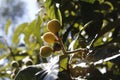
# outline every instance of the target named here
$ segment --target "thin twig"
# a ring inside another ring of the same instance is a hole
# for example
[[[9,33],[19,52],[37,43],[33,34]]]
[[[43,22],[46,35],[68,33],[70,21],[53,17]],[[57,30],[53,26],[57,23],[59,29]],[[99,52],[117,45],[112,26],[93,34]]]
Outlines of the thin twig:
[[[63,54],[66,54],[66,49],[65,51],[64,45],[61,38],[60,37],[58,41],[60,42],[60,43]]]
[[[98,34],[96,34],[94,38],[87,47],[90,48],[94,45],[93,44],[96,40],[98,36]]]
[[[11,57],[12,55],[13,60],[16,60],[13,52],[11,48],[9,47],[8,47],[10,51]]]
[[[86,48],[81,48],[71,51],[66,51],[64,47],[64,45],[61,38],[58,39],[60,40],[58,40],[61,46],[61,47],[63,54],[67,55],[73,53],[77,52],[81,52],[88,51],[88,49]]]
[[[71,51],[66,51],[66,54],[69,54],[77,52],[83,52],[89,50],[86,48],[81,48]]]

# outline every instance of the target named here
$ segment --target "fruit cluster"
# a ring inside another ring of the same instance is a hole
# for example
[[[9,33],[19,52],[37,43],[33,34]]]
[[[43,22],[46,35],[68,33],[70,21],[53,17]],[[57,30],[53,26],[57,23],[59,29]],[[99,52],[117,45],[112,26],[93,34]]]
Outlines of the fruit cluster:
[[[42,46],[40,49],[40,56],[44,58],[49,57],[53,52],[61,50],[61,47],[59,41],[59,33],[61,26],[60,22],[56,19],[52,19],[54,20],[50,20],[47,24],[47,28],[49,32],[46,32],[45,35],[44,33],[42,37],[43,41],[47,42],[45,43],[53,44],[53,48],[52,48],[48,46]]]

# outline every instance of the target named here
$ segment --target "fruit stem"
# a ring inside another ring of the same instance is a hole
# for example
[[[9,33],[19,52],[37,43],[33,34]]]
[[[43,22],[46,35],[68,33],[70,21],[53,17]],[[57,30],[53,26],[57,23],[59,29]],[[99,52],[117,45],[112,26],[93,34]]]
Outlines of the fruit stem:
[[[62,51],[64,55],[68,54],[66,55],[71,54],[77,52],[84,52],[89,50],[86,48],[81,48],[71,51],[66,51],[63,43],[60,37],[59,40],[58,40],[61,46]]]
[[[66,52],[63,42],[61,38],[58,39],[58,40],[61,46],[61,47],[63,54],[66,54]]]
[[[66,54],[69,54],[77,52],[81,52],[88,51],[88,49],[86,48],[81,48],[71,51],[66,51]]]

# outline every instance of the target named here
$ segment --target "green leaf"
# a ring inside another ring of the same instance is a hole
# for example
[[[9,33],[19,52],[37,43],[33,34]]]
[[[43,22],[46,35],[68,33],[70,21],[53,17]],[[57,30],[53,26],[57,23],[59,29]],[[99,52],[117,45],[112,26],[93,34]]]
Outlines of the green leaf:
[[[60,22],[62,25],[62,16],[60,11],[61,10],[57,8],[56,11],[56,16],[58,17],[56,17]]]
[[[60,67],[60,71],[59,69],[60,72],[64,70],[67,70],[68,60],[68,55],[64,55],[60,56],[60,63],[59,61],[60,65],[59,63]]]
[[[109,70],[113,68],[112,67],[115,65],[111,62],[109,61],[107,62],[106,62]]]
[[[8,30],[10,26],[11,22],[11,19],[9,19],[6,24],[5,27],[5,34],[7,35],[8,34]]]
[[[95,1],[96,0],[81,0],[81,1],[93,4]]]
[[[7,64],[1,67],[0,68],[0,72],[3,72],[1,71],[6,70],[6,68],[10,67],[10,63],[7,63]]]
[[[72,41],[69,46],[69,50],[73,50],[77,48],[78,44],[78,34],[77,37],[73,40]]]
[[[62,23],[62,18],[61,13],[59,9],[59,8],[56,7],[56,5],[55,1],[50,0],[46,0],[45,5],[48,15],[50,18],[51,19],[57,19],[61,22],[59,23]]]
[[[95,41],[93,45],[95,46],[93,47],[99,46],[104,44],[103,40],[102,42],[103,37],[101,37]]]
[[[36,22],[36,24],[34,28],[34,35],[36,36],[38,43],[39,41],[40,46],[42,42],[40,41],[42,41],[40,36],[41,34],[40,30],[42,22],[42,20],[39,15],[38,18]]]
[[[100,31],[100,34],[99,32],[98,37],[101,37],[102,36],[109,31],[115,28],[119,27],[120,23],[120,19],[117,20],[109,23]]]
[[[12,44],[18,44],[19,40],[20,33],[21,34],[22,34],[25,28],[28,24],[26,23],[22,23],[24,24],[19,25],[16,29],[13,35],[12,42]]]
[[[32,35],[34,33],[34,29],[36,25],[36,22],[38,21],[34,20],[24,29],[24,31],[23,32],[25,36],[24,39],[24,40],[26,44],[30,44],[29,39],[31,34]]]
[[[103,27],[101,31],[99,33],[97,37],[94,42],[94,46],[103,45],[104,43],[103,44],[102,40],[106,33],[110,32],[114,32],[114,29],[118,27],[119,27],[120,23],[119,24],[120,20],[119,18],[118,20],[117,20],[113,22],[108,23],[105,27]],[[111,38],[108,40],[111,41]]]
[[[5,53],[1,55],[0,56],[0,60],[9,56],[11,54],[9,53]]]
[[[0,42],[0,49],[4,49],[8,47],[4,44]]]
[[[16,54],[14,54],[14,56],[17,61],[20,60],[24,59],[27,55],[28,57],[28,53],[24,51],[20,51],[22,52],[16,52]]]
[[[33,54],[33,52],[37,46],[37,43],[33,43],[29,45],[29,47],[28,54],[31,55]]]

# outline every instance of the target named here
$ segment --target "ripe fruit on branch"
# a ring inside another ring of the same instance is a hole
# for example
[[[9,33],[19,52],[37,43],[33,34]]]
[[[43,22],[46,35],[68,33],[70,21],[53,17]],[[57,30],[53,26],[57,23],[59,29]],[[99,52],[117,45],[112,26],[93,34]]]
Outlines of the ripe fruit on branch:
[[[42,37],[45,42],[50,43],[55,43],[53,42],[57,41],[57,37],[52,33],[50,32],[46,32],[48,33],[45,33]]]
[[[60,31],[60,26],[61,28],[60,22],[56,19],[54,19],[52,20],[47,23],[47,27],[50,32],[55,33],[56,33]]]
[[[42,46],[40,49],[40,55],[45,58],[50,56],[51,55],[53,51],[51,47],[47,46]]]

